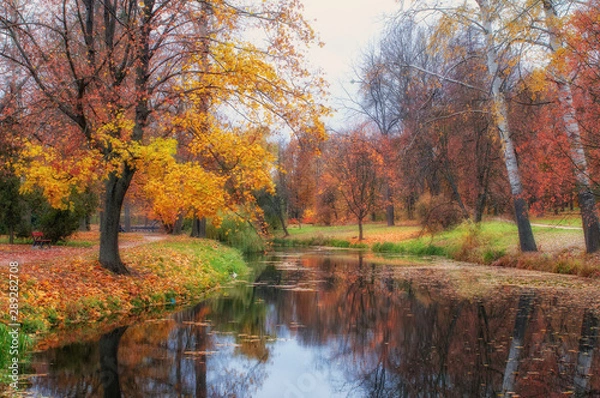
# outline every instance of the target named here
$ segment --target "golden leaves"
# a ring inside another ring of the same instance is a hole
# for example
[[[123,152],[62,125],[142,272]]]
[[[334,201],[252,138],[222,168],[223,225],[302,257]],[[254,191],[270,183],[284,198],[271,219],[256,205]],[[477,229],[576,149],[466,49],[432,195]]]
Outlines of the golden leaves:
[[[100,166],[100,156],[92,150],[80,149],[70,156],[66,156],[54,147],[41,145],[26,141],[23,145],[21,156],[15,167],[16,174],[23,178],[20,189],[22,193],[30,193],[37,187],[41,188],[50,205],[56,208],[66,209],[71,206],[69,198],[74,189],[81,194],[87,187],[97,182],[99,177],[97,171]]]

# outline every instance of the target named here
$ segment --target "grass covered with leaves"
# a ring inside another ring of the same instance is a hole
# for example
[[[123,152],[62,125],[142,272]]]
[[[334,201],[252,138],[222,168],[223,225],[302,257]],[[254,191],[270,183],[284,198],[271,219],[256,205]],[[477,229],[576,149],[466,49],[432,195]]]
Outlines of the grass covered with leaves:
[[[186,237],[156,237],[152,243],[137,242],[133,237],[129,240],[134,244],[123,244],[122,257],[131,271],[130,276],[117,276],[101,267],[95,259],[96,251],[90,249],[73,251],[70,256],[53,255],[60,252],[60,248],[37,250],[38,256],[19,263],[19,315],[23,333],[38,333],[111,319],[126,317],[131,314],[159,306],[181,304],[202,296],[208,291],[230,280],[233,273],[244,275],[248,270],[238,250],[226,247],[214,241],[193,239]],[[8,323],[8,295],[0,295],[1,323]],[[2,280],[8,281],[8,267],[0,267]]]

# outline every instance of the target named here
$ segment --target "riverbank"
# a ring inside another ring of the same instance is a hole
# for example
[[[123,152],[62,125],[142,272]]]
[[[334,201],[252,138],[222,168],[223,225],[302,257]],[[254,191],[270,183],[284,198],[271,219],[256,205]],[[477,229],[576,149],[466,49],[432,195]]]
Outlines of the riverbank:
[[[415,223],[405,223],[391,227],[379,223],[367,224],[365,228],[365,240],[359,242],[356,237],[358,229],[354,225],[329,227],[321,226],[306,226],[290,228],[290,237],[276,237],[273,241],[273,245],[283,247],[306,246],[325,246],[363,249],[382,254],[393,254],[411,256],[442,256],[450,259],[480,264],[501,266],[591,277],[600,277],[600,255],[585,255],[583,232],[577,225],[577,217],[533,220],[533,230],[539,250],[537,253],[523,253],[519,250],[517,226],[507,220],[487,220],[478,225],[466,222],[451,230],[434,233],[428,233]]]
[[[194,239],[182,236],[129,234],[124,237],[120,254],[132,273],[128,276],[117,276],[102,268],[96,260],[97,252],[94,232],[77,236],[69,246],[46,249],[32,249],[30,245],[14,245],[0,244],[0,257],[18,263],[19,321],[22,333],[32,336],[91,325],[97,322],[113,323],[125,318],[168,305],[179,306],[201,297],[211,290],[229,281],[236,275],[243,275],[248,271],[240,252],[213,241]],[[3,294],[0,298],[1,323],[10,324],[9,295]],[[9,267],[0,267],[0,277],[5,281],[10,280]],[[92,242],[91,246],[76,243],[79,242]],[[45,339],[43,345],[52,345],[51,341]]]

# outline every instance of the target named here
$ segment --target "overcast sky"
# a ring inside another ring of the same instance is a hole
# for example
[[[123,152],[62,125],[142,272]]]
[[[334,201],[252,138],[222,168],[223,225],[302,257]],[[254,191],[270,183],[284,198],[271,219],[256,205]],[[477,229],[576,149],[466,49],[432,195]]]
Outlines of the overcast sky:
[[[340,97],[345,97],[344,86],[350,93],[356,88],[349,82],[353,79],[352,64],[357,62],[361,52],[380,32],[383,26],[383,14],[389,14],[399,8],[396,0],[303,0],[304,8],[304,15],[318,33],[325,46],[312,51],[312,62],[324,70],[326,79],[330,82],[330,89],[333,98],[330,105],[340,108]],[[344,115],[340,114],[328,122],[329,126],[337,129],[343,127]]]

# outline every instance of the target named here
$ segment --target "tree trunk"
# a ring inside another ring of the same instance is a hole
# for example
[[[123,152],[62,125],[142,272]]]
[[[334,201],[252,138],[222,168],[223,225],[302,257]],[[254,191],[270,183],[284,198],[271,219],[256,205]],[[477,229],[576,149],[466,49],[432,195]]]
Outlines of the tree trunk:
[[[565,132],[569,140],[571,158],[575,167],[575,173],[577,181],[581,215],[587,253],[597,252],[600,247],[600,224],[596,212],[595,199],[591,190],[586,156],[582,142],[579,124],[576,118],[576,110],[573,104],[571,85],[561,70],[555,70],[558,89],[558,97],[562,110],[562,117]],[[543,3],[545,15],[545,21],[550,37],[550,50],[555,53],[565,47],[557,32],[556,22],[558,13],[552,0],[545,0]]]
[[[527,203],[524,198],[518,197],[514,199],[515,214],[519,237],[520,247],[523,252],[533,252],[537,251],[536,245],[528,215]]]
[[[478,144],[476,150],[478,154],[477,158],[478,160],[478,173],[477,177],[478,185],[478,192],[476,201],[474,219],[475,217],[475,223],[481,223],[485,209],[487,205],[487,201],[489,181],[490,174],[491,172],[490,157],[492,146],[481,134],[478,134]],[[481,140],[484,140],[484,144],[485,148],[482,152],[480,145]],[[483,151],[483,159],[481,159],[481,154]]]
[[[192,232],[191,237],[200,238],[206,238],[206,219],[205,217],[199,218],[195,216],[194,216],[192,224]]]
[[[105,184],[105,193],[104,210],[102,216],[100,239],[100,252],[99,259],[102,266],[107,269],[117,274],[128,274],[129,272],[121,260],[118,245],[118,238],[120,226],[120,214],[126,192],[134,174],[134,170],[127,166],[125,166],[121,176],[117,177],[115,173],[111,174]]]
[[[498,128],[504,148],[504,159],[509,180],[515,213],[515,217],[518,228],[520,247],[523,252],[533,252],[537,251],[536,245],[529,219],[527,203],[523,197],[523,189],[514,144],[510,136],[506,122],[507,112],[503,96],[499,95],[495,102],[501,113],[498,123]]]
[[[289,234],[283,213],[280,208],[279,210],[278,208],[277,214],[281,224],[283,232],[284,232],[284,237],[288,237],[289,235]]]
[[[416,200],[415,199],[415,193],[411,192],[407,198],[407,217],[410,221],[415,219],[414,209],[415,211],[415,204]]]
[[[177,219],[173,227],[173,235],[180,235],[182,232],[184,219],[183,215],[180,214]]]
[[[600,227],[598,218],[596,213],[594,193],[587,189],[581,189],[578,195],[582,220],[582,224],[584,235],[587,253],[593,253],[599,250],[600,246]]]
[[[486,206],[487,198],[487,190],[483,190],[485,191],[479,193],[476,200],[474,219],[475,223],[480,223],[482,220],[484,211]]]
[[[394,205],[392,201],[392,191],[389,182],[386,177],[383,186],[383,197],[385,205],[386,213],[386,220],[388,226],[395,226],[395,216]]]
[[[587,253],[597,252],[600,247],[600,223],[596,211],[595,197],[592,191],[588,175],[588,170],[587,161],[581,139],[579,125],[575,117],[575,109],[573,103],[571,89],[570,85],[565,82],[559,82],[559,101],[563,109],[563,121],[566,133],[571,144],[570,152],[575,168],[575,173],[578,189],[578,196]]]
[[[363,219],[361,218],[358,219],[359,235],[359,241],[362,241],[363,239]]]
[[[92,230],[91,229],[90,226],[90,214],[86,214],[82,216],[81,217],[79,221],[80,221],[79,231],[83,231],[83,232]]]
[[[9,228],[9,244],[14,244],[14,227],[11,223],[8,228]]]
[[[444,161],[444,171],[443,173],[452,190],[452,199],[456,201],[458,205],[461,210],[462,216],[464,220],[470,220],[470,215],[463,202],[454,178],[450,170],[450,163],[447,158]]]
[[[486,39],[486,62],[491,86],[492,102],[492,114],[503,148],[503,154],[515,210],[515,216],[518,227],[521,251],[534,253],[537,249],[531,227],[526,203],[523,197],[523,188],[515,149],[508,126],[508,113],[505,99],[501,89],[501,81],[498,75],[499,71],[497,47],[494,38],[494,29],[492,23],[493,17],[490,13],[491,8],[487,0],[477,0],[479,5]]]

